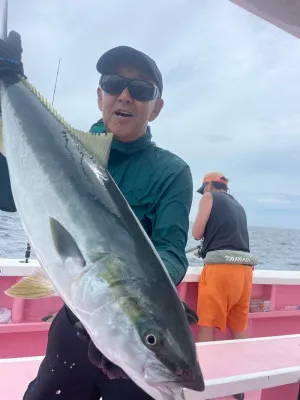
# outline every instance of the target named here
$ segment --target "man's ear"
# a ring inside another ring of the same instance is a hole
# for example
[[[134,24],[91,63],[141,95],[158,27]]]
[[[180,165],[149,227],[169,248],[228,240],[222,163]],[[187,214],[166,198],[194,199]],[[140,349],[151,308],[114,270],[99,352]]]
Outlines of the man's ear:
[[[100,110],[101,112],[102,110],[103,103],[102,96],[103,93],[100,87],[98,87],[97,90],[97,98],[98,106]]]
[[[157,98],[159,99],[156,99],[154,104],[153,109],[151,113],[149,118],[149,122],[151,122],[155,120],[160,113],[162,109],[164,104],[164,100],[161,98]]]

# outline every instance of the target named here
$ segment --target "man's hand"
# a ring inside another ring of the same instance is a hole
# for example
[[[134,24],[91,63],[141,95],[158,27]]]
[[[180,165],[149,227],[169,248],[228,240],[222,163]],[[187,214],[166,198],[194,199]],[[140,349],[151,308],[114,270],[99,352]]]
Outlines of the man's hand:
[[[88,351],[88,357],[91,363],[96,367],[102,370],[102,371],[110,380],[117,379],[129,379],[128,375],[119,367],[106,358],[96,347],[92,341],[90,340]]]
[[[23,76],[24,76],[24,73],[22,59],[22,51],[23,53],[21,37],[16,31],[11,31],[5,41],[0,38],[0,75],[7,72],[14,72]]]
[[[201,251],[202,251],[202,247],[200,244],[196,249],[195,248],[193,253],[194,255],[195,256],[199,258],[202,258]]]
[[[99,351],[91,340],[89,335],[80,321],[75,323],[74,327],[77,333],[78,337],[82,340],[89,342],[88,349],[88,356],[89,360],[95,367],[100,369],[109,379],[128,379],[127,374],[120,368],[109,360]]]
[[[196,312],[192,309],[183,301],[182,300],[182,304],[184,308],[188,321],[190,325],[196,324],[198,321],[198,317]]]

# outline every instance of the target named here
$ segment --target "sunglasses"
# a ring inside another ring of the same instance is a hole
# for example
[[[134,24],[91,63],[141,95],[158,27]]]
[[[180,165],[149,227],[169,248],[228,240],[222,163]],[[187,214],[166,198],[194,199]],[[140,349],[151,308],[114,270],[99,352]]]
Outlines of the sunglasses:
[[[123,77],[119,75],[102,75],[99,84],[101,89],[105,92],[111,95],[120,95],[126,87],[128,90],[132,99],[143,102],[151,101],[159,97],[159,91],[157,87],[149,81],[136,79],[128,79]]]

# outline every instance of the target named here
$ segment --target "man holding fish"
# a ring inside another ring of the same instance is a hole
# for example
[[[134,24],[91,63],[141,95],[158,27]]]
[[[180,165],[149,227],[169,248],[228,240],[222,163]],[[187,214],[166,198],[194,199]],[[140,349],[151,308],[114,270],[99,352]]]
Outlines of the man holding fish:
[[[163,106],[163,83],[161,74],[155,62],[145,54],[130,47],[122,46],[107,51],[97,62],[97,69],[101,76],[97,91],[99,108],[103,117],[91,127],[90,134],[84,134],[69,127],[50,107],[38,104],[36,91],[23,77],[21,41],[18,34],[12,32],[0,42],[1,109],[3,121],[4,147],[8,168],[4,156],[0,161],[0,172],[3,197],[7,196],[0,208],[10,211],[17,209],[46,274],[39,273],[6,291],[10,296],[31,298],[46,297],[58,292],[66,304],[58,313],[50,327],[47,350],[36,379],[31,382],[24,396],[23,400],[97,400],[156,399],[167,400],[184,398],[182,388],[204,391],[204,384],[189,326],[195,319],[192,311],[179,301],[175,288],[184,277],[187,267],[185,248],[187,240],[192,193],[192,178],[189,166],[177,156],[156,146],[152,140],[149,124],[157,118]],[[47,191],[32,189],[36,208],[24,198],[23,181],[32,178],[24,175],[14,151],[20,145],[28,146],[29,162],[36,180],[50,187]],[[41,158],[39,150],[48,148]],[[59,130],[60,136],[52,134],[55,129]],[[12,193],[8,177],[8,169],[11,179]],[[60,185],[66,175],[65,186]],[[45,227],[41,238],[41,227]]]

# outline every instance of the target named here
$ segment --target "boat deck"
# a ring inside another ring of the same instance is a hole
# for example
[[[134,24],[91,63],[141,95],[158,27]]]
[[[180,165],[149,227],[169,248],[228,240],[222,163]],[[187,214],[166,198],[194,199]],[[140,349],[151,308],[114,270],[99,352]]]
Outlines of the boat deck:
[[[296,400],[300,375],[300,335],[292,335],[253,339],[224,341],[197,344],[197,352],[206,383],[206,391],[201,393],[186,390],[186,400],[224,399],[224,395],[230,396],[235,393],[246,392],[245,400],[280,400],[284,398],[290,400]],[[1,399],[20,400],[29,383],[35,376],[43,357],[4,359],[0,360],[1,390]],[[232,396],[227,398],[232,400]]]

